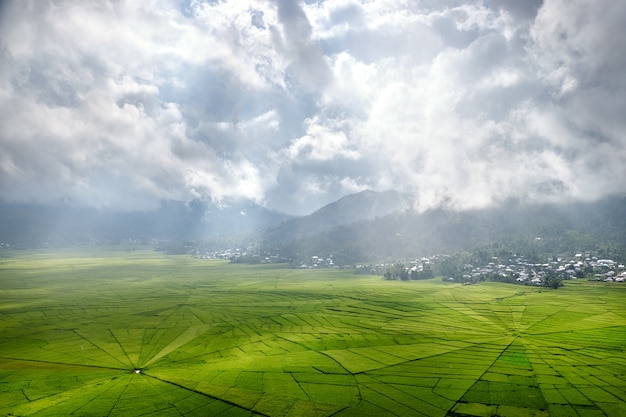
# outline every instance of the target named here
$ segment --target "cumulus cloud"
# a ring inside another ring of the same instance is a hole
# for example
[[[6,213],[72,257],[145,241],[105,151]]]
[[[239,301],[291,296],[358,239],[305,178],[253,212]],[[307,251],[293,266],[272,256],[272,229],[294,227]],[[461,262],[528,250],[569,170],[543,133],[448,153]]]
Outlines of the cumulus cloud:
[[[306,213],[344,194],[365,189],[397,189],[415,194],[419,210],[445,204],[458,209],[488,206],[509,198],[534,200],[591,199],[626,191],[626,121],[623,117],[626,77],[623,72],[626,56],[620,34],[626,22],[626,7],[618,2],[581,0],[405,2],[391,1],[330,0],[315,2],[276,0],[228,1],[81,2],[48,0],[2,2],[0,17],[0,199],[14,201],[70,202],[123,209],[155,207],[162,200],[246,198],[289,213]]]

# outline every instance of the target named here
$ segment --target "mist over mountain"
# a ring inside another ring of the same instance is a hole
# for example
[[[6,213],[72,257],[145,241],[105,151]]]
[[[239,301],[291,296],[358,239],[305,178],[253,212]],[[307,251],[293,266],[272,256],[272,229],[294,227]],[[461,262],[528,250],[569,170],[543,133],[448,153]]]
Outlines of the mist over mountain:
[[[187,240],[204,239],[212,236],[245,233],[264,228],[288,218],[290,216],[267,209],[252,202],[243,200],[235,200],[217,205],[196,200],[189,203],[174,201],[162,202],[158,209],[142,211],[115,211],[76,206],[4,203],[0,205],[0,243],[20,248],[28,248],[46,246],[66,246],[89,243],[118,243],[125,240],[139,241],[145,243],[155,240]]]
[[[309,215],[291,218],[265,231],[263,238],[267,241],[279,242],[314,236],[340,226],[346,225],[363,220],[370,220],[396,212],[410,209],[414,203],[411,195],[391,190],[380,192],[366,190],[361,192],[345,196],[336,201],[324,206]]]
[[[200,240],[222,235],[229,235],[259,232],[263,239],[288,240],[316,235],[336,227],[362,220],[371,219],[409,208],[412,202],[408,195],[393,191],[380,192],[365,191],[346,196],[306,216],[294,217],[265,208],[251,201],[242,199],[214,204],[196,200],[189,203],[177,201],[163,201],[157,210],[123,211],[71,205],[53,205],[6,203],[0,204],[0,242],[16,247],[63,246],[88,243],[115,243],[125,240],[139,240],[145,242],[152,240]],[[256,238],[249,236],[247,242]]]
[[[304,262],[312,256],[333,256],[336,263],[349,264],[356,262],[381,261],[417,257],[443,252],[466,250],[487,246],[509,248],[530,253],[552,253],[564,251],[580,251],[610,248],[621,253],[626,249],[626,197],[610,197],[594,202],[576,202],[545,204],[530,204],[517,200],[510,200],[498,206],[485,209],[457,211],[441,207],[420,212],[403,207],[402,194],[369,192],[347,197],[308,216],[288,220],[266,232],[264,245],[297,262]],[[377,217],[359,217],[354,204],[345,204],[357,201],[367,207],[367,199],[379,205],[387,196],[391,200],[387,208],[397,207],[387,214]]]
[[[345,196],[305,216],[293,217],[269,210],[250,201],[236,200],[220,205],[196,201],[187,204],[180,202],[163,202],[157,210],[120,212],[73,206],[49,206],[5,203],[0,206],[0,243],[22,248],[92,244],[112,244],[128,241],[141,243],[194,241],[197,248],[216,250],[247,246],[260,254],[279,254],[280,258],[295,263],[306,262],[313,256],[333,257],[336,264],[353,264],[359,262],[374,262],[418,257],[445,252],[467,250],[483,247],[506,247],[516,252],[545,253],[607,249],[626,254],[626,197],[615,196],[592,202],[569,202],[546,204],[535,204],[513,199],[487,209],[458,210],[442,207],[419,212],[413,208],[417,205],[410,195],[394,191],[377,192],[369,190]],[[184,245],[173,243],[177,253],[185,253]]]

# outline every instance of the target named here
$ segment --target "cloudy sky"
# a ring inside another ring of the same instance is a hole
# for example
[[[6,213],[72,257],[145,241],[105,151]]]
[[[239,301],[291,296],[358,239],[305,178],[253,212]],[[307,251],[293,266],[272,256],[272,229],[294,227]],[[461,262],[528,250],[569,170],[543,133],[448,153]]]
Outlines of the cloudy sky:
[[[295,214],[307,213],[343,195],[367,189],[395,189],[416,195],[418,210],[443,204],[458,209],[488,206],[512,197],[528,200],[593,199],[626,191],[626,2],[610,0],[446,0],[252,0],[244,1],[118,0],[112,1],[14,0],[0,4],[0,200],[82,204],[105,208],[149,209],[163,200],[225,201],[242,196],[271,208]]]

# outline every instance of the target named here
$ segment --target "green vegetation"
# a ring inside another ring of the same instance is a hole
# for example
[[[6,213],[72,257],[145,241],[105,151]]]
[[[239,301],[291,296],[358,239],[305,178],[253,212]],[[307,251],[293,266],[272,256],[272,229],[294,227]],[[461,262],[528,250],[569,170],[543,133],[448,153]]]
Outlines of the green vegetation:
[[[368,416],[626,416],[626,302],[626,285],[571,281],[557,291],[489,282],[468,286],[432,279],[416,281],[386,281],[377,276],[359,275],[344,269],[293,270],[275,264],[245,265],[144,251],[90,253],[83,251],[25,253],[4,252],[0,258],[0,415],[29,416],[87,415],[96,416],[154,415],[191,416]]]
[[[479,210],[457,211],[438,208],[419,213],[411,210],[401,210],[368,220],[358,215],[358,211],[324,210],[324,216],[314,215],[289,220],[266,232],[260,250],[278,254],[298,265],[308,262],[312,256],[327,257],[332,254],[337,265],[377,262],[391,262],[401,259],[412,259],[418,254],[428,256],[435,254],[471,251],[481,248],[483,253],[508,251],[532,260],[543,254],[556,254],[586,250],[601,254],[605,252],[610,253],[612,258],[626,263],[626,197],[614,197],[591,203],[546,204],[542,205],[527,204],[522,201],[508,201],[499,206]],[[361,207],[371,207],[377,204],[362,204]]]

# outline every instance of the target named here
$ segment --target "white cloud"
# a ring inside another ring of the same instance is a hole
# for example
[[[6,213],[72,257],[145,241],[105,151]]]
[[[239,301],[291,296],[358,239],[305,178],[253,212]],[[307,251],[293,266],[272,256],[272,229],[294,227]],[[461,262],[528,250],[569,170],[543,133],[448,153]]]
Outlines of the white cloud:
[[[490,7],[479,1],[431,2],[332,0],[310,3],[262,0],[218,2],[192,1],[186,6],[176,1],[130,2],[77,2],[54,0],[42,2],[5,2],[0,18],[0,199],[63,201],[127,208],[155,206],[162,199],[221,199],[243,196],[289,212],[307,212],[346,193],[369,188],[397,188],[420,196],[420,210],[444,203],[457,208],[486,206],[510,197],[537,199],[597,198],[612,192],[625,192],[626,164],[624,103],[626,53],[621,34],[626,22],[626,7],[619,2],[582,0],[518,3],[507,0]]]
[[[287,154],[289,159],[295,162],[302,160],[326,161],[338,159],[359,159],[359,153],[353,149],[350,149],[350,143],[345,131],[348,127],[343,122],[334,120],[326,120],[323,125],[317,117],[313,119],[308,119],[304,121],[306,128],[306,135],[295,140],[287,150]]]

